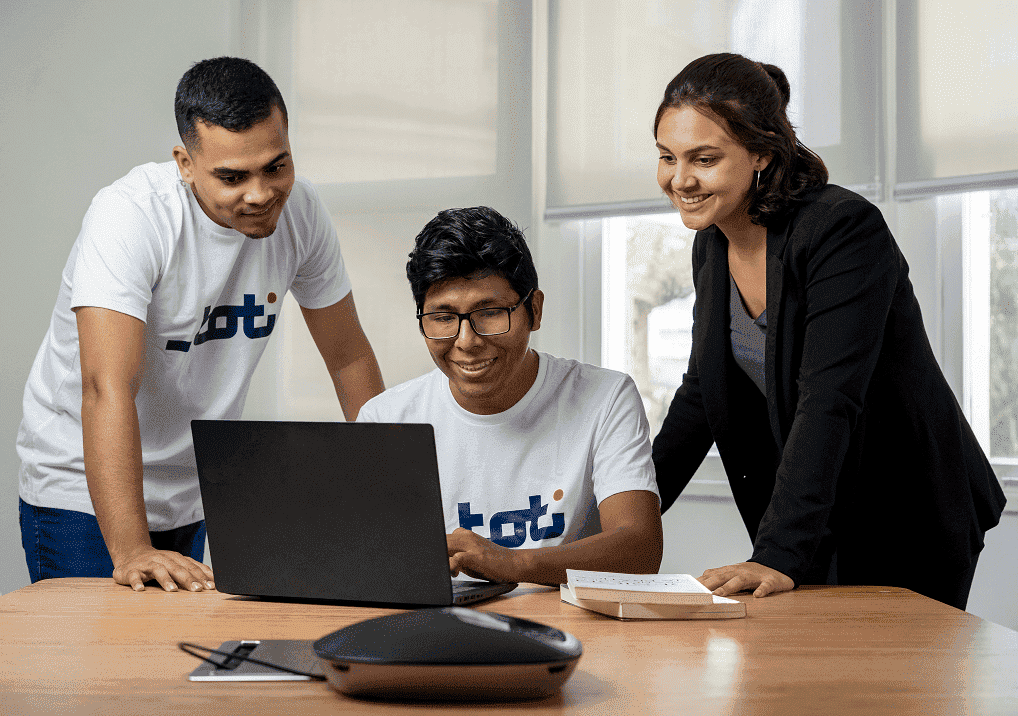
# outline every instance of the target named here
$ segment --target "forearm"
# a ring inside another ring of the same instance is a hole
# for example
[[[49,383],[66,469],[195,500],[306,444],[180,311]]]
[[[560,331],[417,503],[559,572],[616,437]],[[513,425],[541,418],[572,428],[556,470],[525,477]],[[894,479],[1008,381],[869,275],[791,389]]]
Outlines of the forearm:
[[[374,353],[365,340],[365,347],[356,358],[333,373],[332,377],[336,392],[344,414],[348,421],[354,421],[364,403],[384,390],[383,380]]]
[[[663,538],[660,521],[641,525],[627,525],[563,545],[532,549],[513,550],[518,566],[519,578],[514,581],[553,585],[566,583],[566,568],[574,569],[639,574],[657,573],[661,563],[663,548]]]
[[[95,514],[115,566],[139,552],[151,547],[143,491],[141,450],[139,424],[133,396],[128,392],[119,392],[85,387],[83,391],[82,422],[86,478]]]
[[[348,294],[334,305],[316,309],[301,307],[306,324],[327,367],[343,412],[348,421],[354,421],[364,403],[384,390],[382,379],[378,364],[370,344],[359,323],[352,293]]]

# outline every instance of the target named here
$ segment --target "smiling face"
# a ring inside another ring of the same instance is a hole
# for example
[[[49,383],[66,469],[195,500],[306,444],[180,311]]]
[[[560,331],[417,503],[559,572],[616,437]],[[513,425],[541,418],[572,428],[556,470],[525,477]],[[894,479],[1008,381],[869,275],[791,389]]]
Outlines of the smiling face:
[[[511,314],[511,327],[508,333],[492,336],[477,336],[467,320],[462,320],[458,336],[447,339],[425,339],[433,360],[448,379],[451,392],[459,405],[469,412],[485,415],[503,412],[517,403],[529,390],[537,377],[538,357],[529,348],[529,334],[540,327],[544,293],[534,289],[531,299],[534,317],[532,324],[524,305]],[[463,314],[481,307],[513,307],[523,298],[513,290],[508,280],[497,274],[480,278],[455,278],[431,286],[426,293],[422,312],[447,311]]]
[[[695,230],[705,229],[714,224],[730,236],[751,226],[747,210],[754,174],[767,166],[769,158],[748,152],[720,124],[689,105],[666,110],[660,120],[656,136],[659,152],[658,183],[677,209],[686,227]]]
[[[173,153],[183,180],[190,185],[199,204],[207,216],[220,226],[232,228],[251,238],[264,238],[272,234],[294,183],[295,176],[285,121],[279,109],[274,107],[270,116],[246,130],[234,131],[198,122],[195,127],[199,142],[190,152],[182,146],[175,147]]]

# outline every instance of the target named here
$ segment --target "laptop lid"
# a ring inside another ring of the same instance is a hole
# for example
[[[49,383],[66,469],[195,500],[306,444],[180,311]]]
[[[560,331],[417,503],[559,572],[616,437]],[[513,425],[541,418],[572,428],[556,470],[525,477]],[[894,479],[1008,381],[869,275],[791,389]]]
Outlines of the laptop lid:
[[[311,599],[444,607],[453,602],[433,428],[427,424],[192,420],[192,436],[217,589],[226,593],[284,599]],[[502,594],[516,585],[500,585]]]

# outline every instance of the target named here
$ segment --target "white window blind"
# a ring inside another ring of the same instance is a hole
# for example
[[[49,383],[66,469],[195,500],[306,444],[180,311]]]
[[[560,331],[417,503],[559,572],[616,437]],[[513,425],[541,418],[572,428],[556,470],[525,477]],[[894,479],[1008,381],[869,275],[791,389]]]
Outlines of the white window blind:
[[[293,79],[295,102],[290,110],[291,136],[301,173],[317,183],[335,183],[489,175],[495,174],[498,83],[497,0],[375,0],[298,0],[295,4]]]
[[[584,214],[568,208],[588,206],[587,215],[617,215],[622,204],[643,202],[642,211],[665,205],[655,178],[657,157],[652,134],[653,117],[668,82],[691,60],[711,52],[733,51],[783,68],[793,89],[789,112],[802,140],[826,160],[833,181],[876,194],[877,77],[879,63],[879,14],[871,0],[852,1],[850,12],[843,12],[841,0],[683,0],[634,4],[598,0],[554,0],[550,3],[547,202],[549,218]]]
[[[905,198],[932,192],[998,187],[1018,184],[1018,50],[1018,9],[1012,0],[979,0],[973,3],[956,0],[900,0],[898,6],[898,136],[896,197]],[[958,177],[971,177],[966,181],[950,181]]]

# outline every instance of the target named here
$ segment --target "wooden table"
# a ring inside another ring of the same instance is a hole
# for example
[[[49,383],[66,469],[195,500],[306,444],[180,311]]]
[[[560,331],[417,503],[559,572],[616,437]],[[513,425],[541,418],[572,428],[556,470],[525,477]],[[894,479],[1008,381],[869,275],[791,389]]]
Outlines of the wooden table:
[[[584,655],[559,697],[515,704],[391,704],[348,699],[321,682],[283,683],[194,683],[185,677],[199,662],[176,648],[181,639],[213,647],[232,639],[316,639],[352,622],[392,613],[385,609],[264,602],[217,593],[168,593],[152,588],[138,594],[109,580],[65,579],[45,581],[0,597],[0,713],[137,714],[293,714],[422,712],[495,715],[508,711],[618,715],[639,714],[870,714],[1018,714],[1018,633],[902,589],[874,587],[809,587],[757,600],[744,594],[749,616],[739,620],[620,622],[560,602],[557,590],[529,585],[474,608],[534,619],[573,633],[583,641]]]

